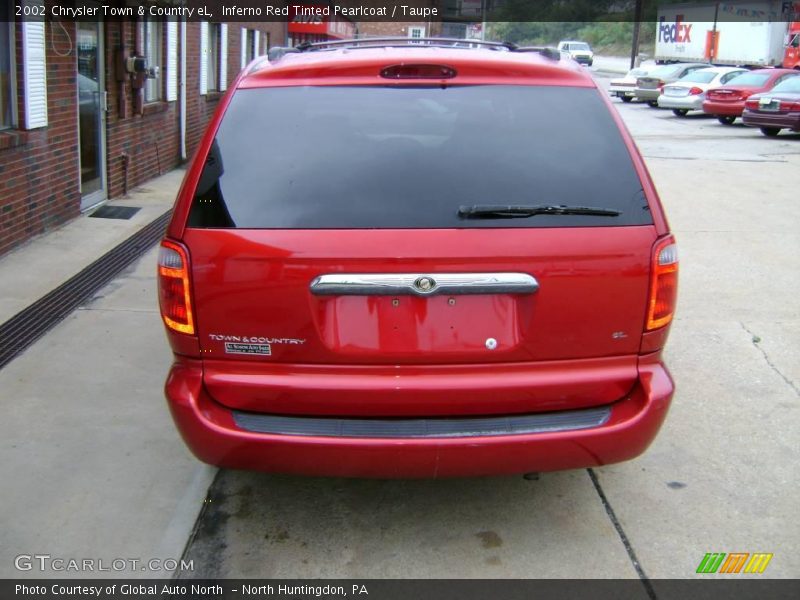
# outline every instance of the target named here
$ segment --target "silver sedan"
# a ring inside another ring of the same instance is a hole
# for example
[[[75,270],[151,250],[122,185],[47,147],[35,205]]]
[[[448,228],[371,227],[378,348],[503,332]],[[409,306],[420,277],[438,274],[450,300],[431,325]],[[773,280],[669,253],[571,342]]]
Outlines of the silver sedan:
[[[706,92],[710,89],[724,85],[748,71],[744,69],[731,67],[710,67],[693,71],[680,79],[663,87],[663,91],[657,99],[658,106],[662,108],[670,108],[676,116],[685,117],[690,110],[701,111],[706,96]]]

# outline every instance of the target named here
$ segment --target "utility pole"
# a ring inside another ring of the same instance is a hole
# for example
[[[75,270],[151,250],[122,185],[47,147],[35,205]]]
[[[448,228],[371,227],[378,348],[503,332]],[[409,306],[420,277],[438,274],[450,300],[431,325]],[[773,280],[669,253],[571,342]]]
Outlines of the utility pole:
[[[718,23],[720,3],[718,1],[715,5],[715,10],[713,27],[711,35],[709,53],[708,59],[710,64],[714,63],[716,59],[717,38],[718,34],[717,27],[718,29]]]
[[[633,35],[631,55],[630,65],[630,69],[634,68],[636,64],[636,61],[639,51],[640,28],[641,24],[643,9],[643,0],[636,0]]]

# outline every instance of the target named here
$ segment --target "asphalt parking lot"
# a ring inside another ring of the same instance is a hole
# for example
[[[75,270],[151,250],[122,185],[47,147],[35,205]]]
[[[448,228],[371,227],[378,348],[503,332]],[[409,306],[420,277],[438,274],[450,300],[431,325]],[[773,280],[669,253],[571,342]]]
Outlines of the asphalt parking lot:
[[[212,469],[195,463],[172,426],[161,391],[170,358],[155,303],[154,250],[0,372],[4,409],[0,438],[6,459],[0,465],[4,534],[0,540],[0,577],[20,576],[13,559],[21,553],[107,557],[182,557],[195,563],[182,577],[336,577],[691,578],[706,552],[765,552],[775,554],[762,577],[800,577],[800,522],[797,518],[800,451],[800,221],[796,205],[800,164],[800,134],[782,134],[773,140],[740,125],[726,127],[707,117],[676,118],[670,112],[613,100],[644,155],[667,210],[681,253],[680,303],[666,353],[677,387],[672,409],[658,438],[643,457],[620,465],[544,475],[537,481],[509,478],[426,481],[374,481],[291,477]]]

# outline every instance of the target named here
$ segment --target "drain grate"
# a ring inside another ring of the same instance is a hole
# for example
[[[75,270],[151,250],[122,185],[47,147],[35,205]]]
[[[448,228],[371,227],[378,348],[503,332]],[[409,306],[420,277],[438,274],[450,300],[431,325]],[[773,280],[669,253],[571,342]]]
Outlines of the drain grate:
[[[170,210],[153,221],[118,245],[68,280],[8,320],[0,326],[0,368],[2,368],[41,337],[116,276],[124,269],[151,248],[163,235],[171,215]]]
[[[114,205],[104,205],[91,213],[89,216],[95,218],[115,219],[128,220],[140,210],[140,207],[133,207]]]

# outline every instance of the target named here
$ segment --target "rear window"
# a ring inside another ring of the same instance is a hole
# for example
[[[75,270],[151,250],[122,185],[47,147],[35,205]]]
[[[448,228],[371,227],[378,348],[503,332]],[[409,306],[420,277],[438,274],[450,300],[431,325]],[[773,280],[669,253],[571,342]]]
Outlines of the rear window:
[[[652,223],[642,187],[615,122],[596,89],[563,87],[499,86],[404,87],[342,87],[320,86],[247,89],[236,91],[222,121],[198,185],[188,223],[189,227],[283,229],[540,227],[641,225]],[[621,211],[620,217],[572,216],[541,216],[519,219],[461,219],[458,214],[459,205],[563,205],[600,207]]]
[[[690,73],[686,75],[680,79],[681,82],[708,83],[712,81],[719,73],[715,71],[711,71],[699,70]]]
[[[734,78],[728,81],[728,85],[760,87],[766,84],[770,76],[769,74],[745,73]]]
[[[776,92],[800,93],[800,76],[791,76],[774,87],[769,91]]]
[[[681,68],[673,65],[666,65],[664,66],[658,67],[648,73],[647,77],[659,78],[670,77],[676,74]]]

